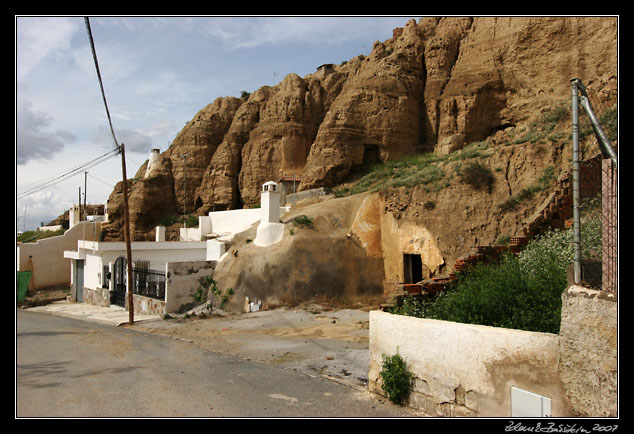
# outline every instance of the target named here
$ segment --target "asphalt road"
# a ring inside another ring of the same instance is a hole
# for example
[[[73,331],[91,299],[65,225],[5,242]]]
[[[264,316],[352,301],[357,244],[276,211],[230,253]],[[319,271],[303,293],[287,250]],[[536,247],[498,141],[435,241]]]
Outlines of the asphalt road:
[[[16,418],[44,417],[83,418],[103,417],[126,418],[177,418],[181,417],[204,418],[225,417],[248,418],[389,418],[418,416],[412,409],[396,406],[373,394],[300,372],[192,346],[181,340],[135,330],[36,312],[16,310]]]

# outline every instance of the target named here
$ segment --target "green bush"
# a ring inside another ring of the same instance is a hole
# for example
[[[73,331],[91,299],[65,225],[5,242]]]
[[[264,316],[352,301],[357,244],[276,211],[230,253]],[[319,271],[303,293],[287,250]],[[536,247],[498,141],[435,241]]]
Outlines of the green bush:
[[[382,380],[382,389],[386,394],[389,400],[395,404],[402,405],[409,396],[412,382],[412,374],[406,368],[405,363],[399,354],[391,356],[382,355],[382,369],[380,373]]]
[[[432,301],[423,300],[418,298],[406,297],[401,307],[391,312],[448,321],[542,332],[558,333],[560,321],[561,303],[561,294],[566,286],[566,275],[552,262],[545,259],[542,267],[534,274],[526,273],[516,256],[509,255],[499,264],[478,264],[461,273],[456,283]]]
[[[478,264],[459,274],[458,281],[437,297],[405,296],[400,305],[391,308],[391,313],[451,321],[558,334],[561,315],[561,295],[567,286],[566,268],[573,262],[573,229],[553,229],[533,240],[516,256],[509,254],[497,264]],[[600,258],[601,246],[601,218],[590,209],[589,215],[582,216],[581,233],[582,258]]]
[[[489,168],[482,165],[479,162],[475,161],[470,163],[462,170],[461,175],[464,182],[470,185],[477,190],[481,190],[485,188],[490,193],[492,189],[494,181],[494,177],[491,170]]]

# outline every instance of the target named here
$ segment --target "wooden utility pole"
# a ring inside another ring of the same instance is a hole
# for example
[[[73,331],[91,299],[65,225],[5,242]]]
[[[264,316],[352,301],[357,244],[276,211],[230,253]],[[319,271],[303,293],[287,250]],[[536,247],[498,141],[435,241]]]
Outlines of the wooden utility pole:
[[[86,199],[87,193],[87,176],[88,172],[86,170],[85,172],[85,176],[84,193],[84,207],[83,205],[84,212],[86,215],[87,217],[87,197]]]
[[[121,143],[120,147],[122,163],[123,185],[124,220],[125,224],[124,232],[126,245],[127,265],[127,283],[129,319],[129,325],[133,325],[134,323],[133,283],[132,276],[132,265],[130,231],[129,211],[127,189],[127,180],[124,143]]]

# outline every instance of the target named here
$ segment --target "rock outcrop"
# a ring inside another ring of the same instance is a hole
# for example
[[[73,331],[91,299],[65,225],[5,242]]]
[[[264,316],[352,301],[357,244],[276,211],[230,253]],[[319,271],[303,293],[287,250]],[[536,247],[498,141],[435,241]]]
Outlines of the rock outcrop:
[[[178,134],[170,148],[162,153],[159,166],[145,179],[143,166],[130,186],[130,209],[134,237],[141,240],[165,215],[194,214],[199,215],[215,210],[248,207],[259,203],[260,184],[287,176],[301,177],[300,190],[323,186],[333,187],[376,163],[390,161],[419,152],[452,153],[473,142],[496,136],[513,126],[516,131],[527,125],[545,110],[570,97],[570,78],[577,77],[597,89],[617,89],[617,17],[429,17],[417,22],[410,19],[403,28],[394,29],[392,39],[374,43],[371,55],[356,57],[340,65],[325,65],[304,78],[292,73],[274,87],[264,86],[245,98],[222,97],[204,108]],[[121,188],[116,186],[107,205],[113,226],[109,233],[115,238],[120,226]]]

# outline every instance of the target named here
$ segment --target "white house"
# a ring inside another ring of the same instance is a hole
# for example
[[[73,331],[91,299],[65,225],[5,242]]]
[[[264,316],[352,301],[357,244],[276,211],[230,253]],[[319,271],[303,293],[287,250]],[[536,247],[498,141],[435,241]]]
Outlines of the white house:
[[[177,293],[169,288],[171,283],[170,268],[177,264],[190,264],[192,278],[200,271],[214,266],[225,255],[225,242],[231,240],[235,234],[245,231],[260,221],[258,232],[254,245],[270,245],[281,240],[284,226],[279,221],[281,212],[287,209],[279,207],[279,185],[273,182],[263,184],[261,208],[210,212],[208,216],[200,216],[198,228],[181,228],[181,242],[165,241],[165,229],[159,226],[156,230],[156,241],[131,242],[133,277],[132,293],[140,297],[148,297],[155,300],[153,309],[165,314],[176,306],[186,304],[187,294],[183,294],[184,286]],[[125,306],[125,293],[131,290],[127,280],[127,261],[126,246],[124,242],[105,242],[78,240],[76,251],[64,251],[64,258],[71,259],[71,296],[75,301],[101,305],[119,304]],[[196,285],[193,280],[189,289]],[[175,297],[181,301],[175,302]]]

